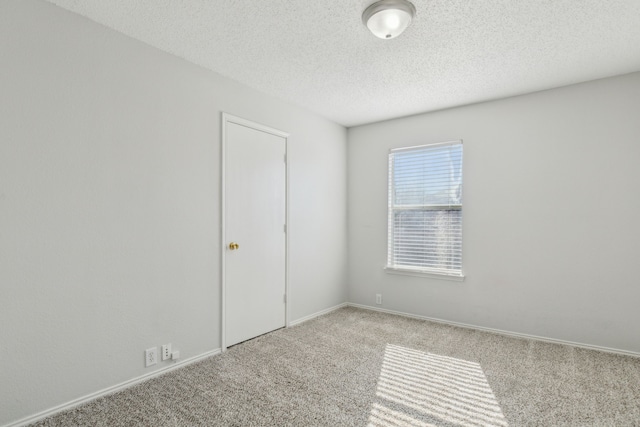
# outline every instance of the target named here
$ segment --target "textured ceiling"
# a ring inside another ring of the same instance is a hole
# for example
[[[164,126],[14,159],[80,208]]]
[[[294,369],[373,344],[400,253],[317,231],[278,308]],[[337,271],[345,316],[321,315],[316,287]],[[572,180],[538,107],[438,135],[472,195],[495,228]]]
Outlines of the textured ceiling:
[[[391,118],[525,93],[640,70],[640,0],[412,0],[417,9],[416,19],[404,34],[393,40],[382,40],[373,36],[361,22],[362,11],[374,0],[48,0],[53,3],[163,50],[210,69],[260,91],[309,109],[346,126],[352,126]]]

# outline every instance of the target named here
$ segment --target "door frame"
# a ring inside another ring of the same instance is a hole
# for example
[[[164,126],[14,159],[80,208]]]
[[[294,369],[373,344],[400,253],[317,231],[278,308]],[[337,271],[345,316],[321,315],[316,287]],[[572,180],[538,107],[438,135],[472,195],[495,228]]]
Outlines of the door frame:
[[[290,301],[289,288],[289,237],[290,233],[289,220],[289,176],[288,141],[289,133],[236,116],[222,112],[221,117],[222,122],[221,131],[221,213],[220,211],[221,259],[221,350],[222,352],[226,351],[226,273],[225,269],[226,255],[226,216],[225,212],[226,206],[226,185],[225,181],[226,165],[227,124],[231,123],[284,138],[285,142],[285,182],[285,224],[286,228],[285,237],[285,327],[289,327],[289,305]]]

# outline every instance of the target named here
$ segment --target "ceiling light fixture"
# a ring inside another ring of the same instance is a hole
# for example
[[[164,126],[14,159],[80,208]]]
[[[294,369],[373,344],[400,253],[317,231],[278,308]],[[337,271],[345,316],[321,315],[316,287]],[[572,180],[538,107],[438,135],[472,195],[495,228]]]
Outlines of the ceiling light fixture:
[[[383,39],[391,39],[400,35],[410,24],[416,12],[414,5],[406,0],[380,0],[367,7],[363,13],[362,18],[364,25],[377,37]]]

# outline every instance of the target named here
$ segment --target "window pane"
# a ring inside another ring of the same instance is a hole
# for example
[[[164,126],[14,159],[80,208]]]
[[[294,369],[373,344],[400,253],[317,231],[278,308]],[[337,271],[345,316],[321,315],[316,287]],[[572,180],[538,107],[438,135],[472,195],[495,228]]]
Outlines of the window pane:
[[[392,265],[397,266],[419,267],[432,269],[451,270],[461,271],[462,219],[462,210],[409,210],[407,211],[395,211],[393,217],[393,243],[394,247]]]
[[[393,153],[393,177],[394,205],[398,206],[431,205],[462,205],[462,144],[452,146],[423,150]]]

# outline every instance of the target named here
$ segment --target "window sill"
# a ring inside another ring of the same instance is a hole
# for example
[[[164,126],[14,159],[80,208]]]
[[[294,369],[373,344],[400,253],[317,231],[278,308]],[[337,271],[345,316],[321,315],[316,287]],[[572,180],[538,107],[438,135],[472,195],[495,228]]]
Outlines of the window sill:
[[[436,279],[440,279],[452,281],[464,281],[465,276],[463,274],[457,275],[444,274],[426,271],[406,268],[401,268],[386,266],[384,269],[386,273],[392,274],[413,276],[420,277],[427,277]]]

